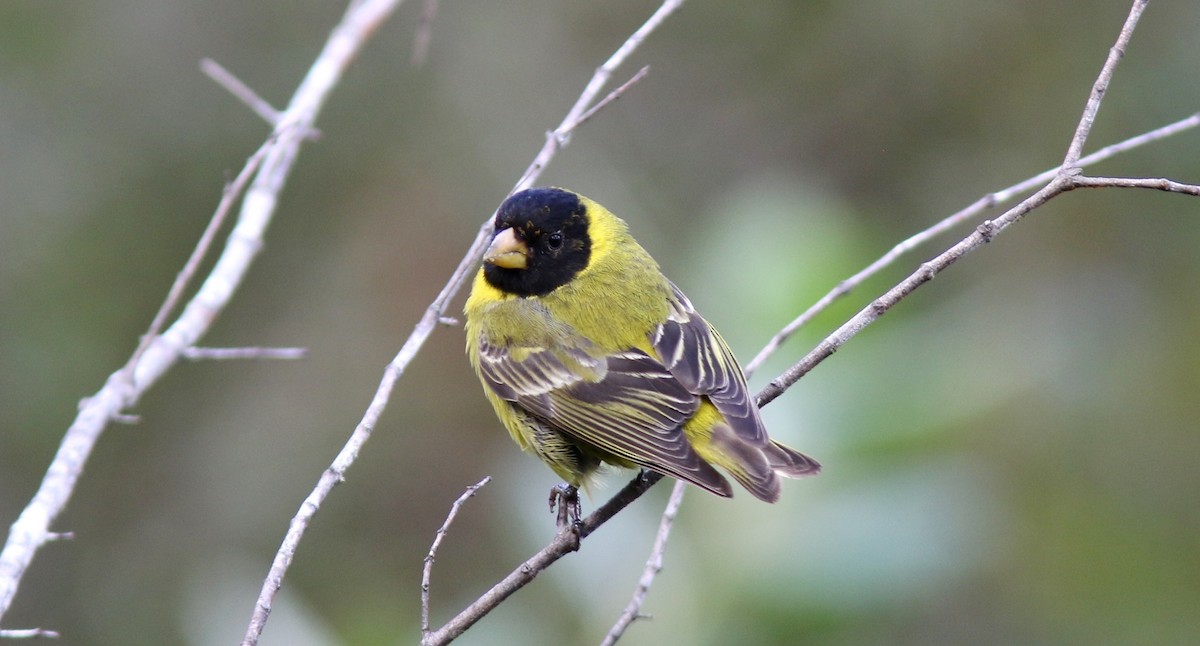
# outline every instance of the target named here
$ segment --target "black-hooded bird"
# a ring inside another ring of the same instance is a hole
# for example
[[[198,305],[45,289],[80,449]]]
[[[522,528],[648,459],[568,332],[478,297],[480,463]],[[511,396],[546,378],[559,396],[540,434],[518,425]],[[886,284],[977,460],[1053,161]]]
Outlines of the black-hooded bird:
[[[467,354],[496,413],[518,445],[542,459],[571,487],[586,487],[604,463],[627,468],[642,467],[677,478],[727,498],[734,492],[718,466],[758,499],[773,503],[780,497],[780,478],[816,474],[821,467],[815,460],[770,438],[749,392],[744,374],[724,340],[633,238],[625,222],[594,201],[562,188],[534,188],[511,195],[497,210],[492,238],[465,306]]]

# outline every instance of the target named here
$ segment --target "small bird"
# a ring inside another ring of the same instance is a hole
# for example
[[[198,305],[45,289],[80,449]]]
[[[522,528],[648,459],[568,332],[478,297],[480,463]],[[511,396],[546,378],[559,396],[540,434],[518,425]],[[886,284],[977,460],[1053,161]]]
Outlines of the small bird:
[[[713,467],[720,467],[755,497],[771,503],[780,498],[779,476],[796,477],[818,473],[820,465],[813,459],[769,438],[748,390],[745,375],[725,342],[629,233],[625,222],[591,199],[561,188],[533,188],[511,195],[497,211],[493,236],[465,306],[467,353],[491,404],[516,443],[541,458],[568,486],[563,503],[579,507],[575,488],[586,487],[604,463],[627,468],[641,467],[688,482],[723,497],[734,495],[729,482]]]

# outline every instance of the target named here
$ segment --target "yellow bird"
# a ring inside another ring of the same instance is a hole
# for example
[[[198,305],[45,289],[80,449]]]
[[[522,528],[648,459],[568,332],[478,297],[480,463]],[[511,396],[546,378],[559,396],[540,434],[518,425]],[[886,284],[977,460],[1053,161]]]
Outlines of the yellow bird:
[[[693,484],[726,498],[734,494],[728,481],[714,467],[720,467],[755,497],[771,503],[780,498],[780,476],[796,477],[818,473],[820,466],[814,459],[770,439],[749,393],[744,373],[725,342],[629,233],[626,223],[589,198],[558,188],[533,188],[510,196],[497,211],[494,234],[465,306],[467,354],[496,413],[518,445],[541,458],[572,487],[585,487],[605,463],[627,468],[643,467]]]

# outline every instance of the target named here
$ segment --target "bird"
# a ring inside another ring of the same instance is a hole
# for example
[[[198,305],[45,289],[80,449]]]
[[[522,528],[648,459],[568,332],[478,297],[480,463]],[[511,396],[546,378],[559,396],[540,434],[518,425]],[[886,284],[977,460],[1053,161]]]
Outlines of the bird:
[[[538,187],[511,194],[496,211],[490,240],[464,308],[467,355],[489,402],[517,445],[543,460],[566,484],[556,491],[575,507],[571,516],[578,522],[578,488],[587,490],[606,465],[646,469],[687,482],[724,498],[735,492],[718,467],[757,499],[774,503],[781,496],[780,476],[791,478],[817,474],[821,467],[816,460],[770,438],[747,387],[746,376],[726,343],[634,237],[624,221],[593,200],[561,187]]]

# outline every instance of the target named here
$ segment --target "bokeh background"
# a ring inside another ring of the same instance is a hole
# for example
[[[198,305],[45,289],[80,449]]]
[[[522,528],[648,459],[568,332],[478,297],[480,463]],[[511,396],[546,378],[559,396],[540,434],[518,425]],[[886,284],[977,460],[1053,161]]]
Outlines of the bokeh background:
[[[1176,194],[1109,190],[1070,193],[1035,213],[907,299],[764,411],[773,435],[820,458],[827,468],[819,478],[788,483],[778,506],[690,492],[645,610],[655,618],[632,626],[624,644],[1192,644],[1200,641],[1200,289],[1200,202]],[[56,628],[66,644],[230,644],[239,640],[287,522],[359,420],[384,369],[470,242],[603,59],[658,6],[643,0],[573,2],[442,2],[425,66],[409,64],[421,3],[403,5],[352,68],[318,123],[324,137],[304,149],[256,267],[206,341],[211,345],[304,345],[305,361],[179,364],[141,402],[141,424],[107,430],[58,529],[77,537],[42,549],[4,626]],[[593,196],[619,214],[745,360],[817,297],[903,239],[975,199],[1057,164],[1129,4],[1122,0],[1049,0],[996,3],[777,0],[743,4],[693,0],[656,32],[616,80],[650,64],[649,77],[582,129],[542,179]],[[340,2],[122,0],[105,3],[4,3],[0,18],[0,525],[8,526],[33,493],[78,403],[127,358],[214,209],[224,181],[262,141],[267,126],[197,70],[200,58],[213,57],[278,106],[285,103],[343,10]],[[486,474],[496,479],[468,504],[445,542],[434,572],[434,623],[444,621],[548,540],[554,528],[544,502],[553,474],[517,449],[494,419],[464,358],[461,328],[439,329],[404,377],[372,441],[316,518],[287,577],[263,644],[403,644],[417,641],[421,561],[452,500]],[[628,599],[648,552],[668,487],[661,485],[461,638],[464,644],[596,644]],[[1200,3],[1179,1],[1151,5],[1108,94],[1089,151],[1200,110]],[[964,227],[909,256],[805,328],[752,381],[759,388],[870,299],[970,230]],[[1105,162],[1096,172],[1200,180],[1196,132]],[[617,472],[589,509],[629,478]]]

